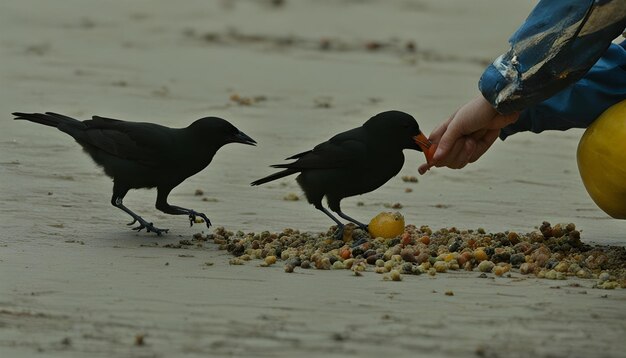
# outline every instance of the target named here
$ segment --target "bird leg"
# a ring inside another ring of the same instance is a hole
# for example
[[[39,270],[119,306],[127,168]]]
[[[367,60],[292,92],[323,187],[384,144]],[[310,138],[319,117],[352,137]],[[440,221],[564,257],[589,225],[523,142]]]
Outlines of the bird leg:
[[[160,229],[154,226],[153,224],[146,221],[141,217],[123,205],[122,198],[118,197],[113,200],[113,205],[119,208],[130,215],[134,220],[126,225],[132,225],[137,222],[140,224],[136,227],[132,228],[132,230],[138,231],[138,232],[145,228],[147,232],[155,232],[159,237],[163,232],[167,233],[170,229]]]
[[[315,208],[323,212],[337,224],[337,230],[334,235],[334,238],[338,240],[343,240],[344,226],[344,224],[342,223],[336,218],[326,209],[320,204],[314,204]]]
[[[342,211],[339,210],[335,212],[341,217],[354,223],[359,226],[359,228],[369,233],[368,226],[350,217],[342,212]],[[353,248],[359,246],[368,241],[369,240],[364,237],[351,244]]]
[[[167,203],[167,197],[171,189],[166,189],[160,188],[157,195],[156,208],[161,211],[168,214],[173,215],[188,215],[191,227],[195,223],[196,217],[201,217],[205,222],[208,228],[211,226],[211,223],[207,216],[203,213],[200,213],[193,210],[171,205]]]
[[[350,217],[342,212],[341,210],[337,210],[336,213],[341,217],[359,226],[362,230],[367,231],[368,231],[368,225],[362,223]]]
[[[168,205],[170,211],[166,211],[159,208],[163,212],[174,215],[188,215],[191,227],[196,222],[196,217],[199,217],[203,219],[208,227],[210,227],[211,223],[207,216],[203,213],[197,212],[193,210],[171,205]]]

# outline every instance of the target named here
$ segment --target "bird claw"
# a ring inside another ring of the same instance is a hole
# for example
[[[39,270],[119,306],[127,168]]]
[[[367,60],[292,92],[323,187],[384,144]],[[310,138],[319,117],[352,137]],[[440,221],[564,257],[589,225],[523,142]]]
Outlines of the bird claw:
[[[152,232],[153,232],[157,234],[157,236],[161,236],[162,233],[168,233],[170,229],[160,229],[156,227],[151,223],[144,222],[140,222],[140,223],[141,224],[136,227],[132,228],[132,230],[139,232],[145,228],[147,233]]]
[[[354,248],[359,246],[365,243],[369,242],[370,241],[366,238],[362,238],[358,240],[351,245],[351,248]]]
[[[203,219],[207,226],[207,228],[210,228],[211,224],[211,223],[207,216],[203,213],[199,213],[192,210],[189,213],[190,227],[196,222],[196,217],[199,217]]]
[[[207,228],[210,228],[211,226],[212,225],[210,220],[203,214],[201,214],[201,215],[205,222],[207,226]]]
[[[130,226],[136,223],[137,221],[137,220],[135,217],[132,222],[131,222],[126,225]]]
[[[343,240],[344,236],[344,228],[342,227],[337,227],[337,229],[333,235],[336,240]]]

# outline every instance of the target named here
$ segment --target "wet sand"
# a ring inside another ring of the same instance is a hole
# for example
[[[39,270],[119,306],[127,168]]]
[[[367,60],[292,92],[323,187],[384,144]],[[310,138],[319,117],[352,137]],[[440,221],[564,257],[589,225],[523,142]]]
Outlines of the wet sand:
[[[514,274],[511,278],[478,278],[478,272],[407,277],[401,282],[388,282],[372,272],[356,278],[347,271],[308,271],[285,274],[280,266],[260,268],[255,261],[242,266],[228,265],[229,256],[212,245],[187,251],[141,246],[174,243],[207,228],[199,225],[190,228],[185,218],[164,215],[154,209],[155,191],[132,191],[124,204],[171,233],[163,237],[133,232],[124,226],[129,217],[109,204],[112,184],[70,138],[54,129],[11,120],[10,112],[53,111],[84,119],[94,115],[183,127],[201,116],[223,116],[260,143],[256,148],[232,144],[219,151],[210,167],[179,186],[170,197],[171,203],[205,212],[216,225],[240,231],[280,231],[287,226],[316,232],[328,229],[329,220],[303,201],[283,201],[287,193],[302,195],[293,178],[254,189],[248,183],[271,172],[268,167],[339,132],[357,126],[381,110],[398,109],[414,115],[426,133],[476,93],[476,83],[486,63],[506,49],[506,40],[534,5],[529,1],[287,1],[280,7],[265,1],[186,2],[184,6],[164,1],[109,4],[74,0],[61,2],[5,1],[0,6],[0,112],[5,114],[0,133],[0,224],[0,353],[9,357],[50,356],[117,356],[158,357],[185,356],[404,356],[465,357],[470,355],[524,357],[620,356],[626,348],[626,290],[592,290],[593,280],[548,281]],[[424,156],[406,152],[406,164],[400,175],[375,192],[344,200],[343,207],[350,215],[367,221],[391,203],[400,203],[408,224],[474,229],[531,231],[543,221],[576,223],[586,243],[625,245],[623,222],[610,219],[594,205],[583,188],[576,166],[575,152],[582,130],[519,135],[498,143],[482,160],[461,171],[435,169],[412,184],[401,181],[401,175],[415,175]],[[250,106],[230,100],[233,95],[253,99]],[[134,344],[143,335],[143,345]]]

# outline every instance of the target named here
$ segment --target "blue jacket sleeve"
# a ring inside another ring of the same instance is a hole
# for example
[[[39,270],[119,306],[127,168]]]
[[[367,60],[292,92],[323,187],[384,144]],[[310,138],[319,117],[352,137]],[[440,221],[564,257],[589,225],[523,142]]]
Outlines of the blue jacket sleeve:
[[[511,46],[510,50],[495,60],[484,72],[479,82],[479,88],[485,97],[500,113],[507,114],[529,108],[551,97],[581,79],[589,70],[607,51],[613,40],[621,34],[626,26],[626,0],[573,0],[563,1],[541,0],[524,23],[510,39]]]
[[[530,107],[521,112],[519,119],[514,123],[502,129],[499,138],[503,139],[512,134],[524,131],[531,131],[537,133],[547,130],[566,130],[572,128],[586,128],[603,112],[614,104],[626,99],[626,41],[618,45],[613,43],[607,50],[604,55],[587,73],[582,79],[546,100]]]

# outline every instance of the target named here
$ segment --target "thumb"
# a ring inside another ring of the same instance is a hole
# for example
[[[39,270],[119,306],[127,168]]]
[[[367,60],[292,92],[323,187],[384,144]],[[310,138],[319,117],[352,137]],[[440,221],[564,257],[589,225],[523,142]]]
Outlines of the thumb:
[[[433,157],[433,162],[436,163],[440,161],[446,157],[454,146],[457,140],[462,136],[456,128],[453,122],[443,134],[437,146],[437,148]]]

